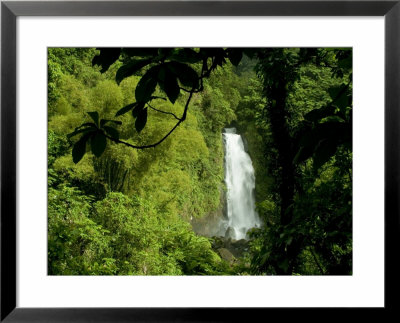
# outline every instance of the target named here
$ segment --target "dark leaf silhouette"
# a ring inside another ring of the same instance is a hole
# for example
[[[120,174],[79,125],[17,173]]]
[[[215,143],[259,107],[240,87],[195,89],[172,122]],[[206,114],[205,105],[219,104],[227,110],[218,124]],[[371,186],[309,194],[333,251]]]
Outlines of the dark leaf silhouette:
[[[241,49],[236,48],[232,48],[227,50],[228,56],[229,59],[234,66],[237,66],[240,62],[242,58],[243,52],[243,50]]]
[[[149,57],[153,56],[154,57],[158,55],[158,49],[156,48],[123,48],[123,53],[131,57]]]
[[[83,128],[76,130],[73,132],[67,135],[68,138],[72,138],[72,137],[77,135],[81,133],[86,133],[92,131],[94,131],[94,128],[93,127],[89,127],[87,128]]]
[[[92,152],[96,157],[100,157],[104,151],[107,143],[106,138],[102,132],[101,131],[97,131],[91,138],[91,148]]]
[[[183,48],[178,50],[168,57],[173,60],[184,63],[197,63],[201,61],[202,57],[199,53],[194,50],[190,48]]]
[[[93,111],[95,112],[87,112],[88,114],[92,119],[97,127],[99,126],[99,115],[97,111]]]
[[[133,60],[121,66],[118,70],[116,74],[116,80],[117,84],[120,84],[122,80],[128,77],[133,75],[137,72],[142,68],[151,63],[153,61],[150,59],[144,59],[140,60]]]
[[[82,136],[74,145],[72,150],[73,162],[76,164],[81,160],[86,152],[86,144],[89,138],[91,137],[92,133],[90,133]]]
[[[112,123],[116,125],[121,125],[122,123],[122,122],[117,120],[101,119],[100,122],[100,126],[101,128],[108,123]]]
[[[186,64],[185,64],[178,62],[170,62],[172,63],[168,64],[168,68],[174,73],[182,84],[190,88],[197,88],[199,84],[199,78],[197,72],[191,67]]]
[[[95,56],[92,61],[92,65],[99,65],[102,67],[101,72],[102,73],[106,72],[111,65],[119,58],[121,52],[121,48],[99,48],[100,52],[100,55]]]
[[[141,132],[145,126],[147,122],[147,108],[139,111],[135,122],[135,127],[137,131],[137,132]]]
[[[114,139],[119,140],[119,134],[118,130],[112,127],[106,126],[104,126],[104,131]]]
[[[158,78],[157,77],[160,67],[158,66],[152,66],[154,67],[150,68],[140,80],[136,88],[135,93],[136,101],[139,102],[147,102],[151,97],[156,87]]]
[[[135,118],[139,117],[138,116],[144,108],[144,104],[145,105],[142,101],[141,103],[137,103],[135,106],[135,107],[132,111],[132,116]]]
[[[162,88],[165,92],[167,95],[169,100],[174,104],[176,100],[179,95],[180,91],[180,90],[176,76],[173,72],[167,69],[166,72],[165,81],[162,87]]]

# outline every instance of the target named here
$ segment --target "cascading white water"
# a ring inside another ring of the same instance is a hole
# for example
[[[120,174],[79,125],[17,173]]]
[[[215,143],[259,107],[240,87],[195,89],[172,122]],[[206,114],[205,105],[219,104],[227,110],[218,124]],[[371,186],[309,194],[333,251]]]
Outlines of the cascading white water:
[[[260,220],[255,209],[255,200],[254,196],[255,180],[254,171],[250,157],[245,151],[243,141],[241,136],[236,133],[236,128],[226,128],[223,136],[225,148],[225,181],[227,188],[227,218],[222,224],[222,231],[226,232],[225,236],[237,239],[245,239],[248,230],[255,227],[260,227]]]

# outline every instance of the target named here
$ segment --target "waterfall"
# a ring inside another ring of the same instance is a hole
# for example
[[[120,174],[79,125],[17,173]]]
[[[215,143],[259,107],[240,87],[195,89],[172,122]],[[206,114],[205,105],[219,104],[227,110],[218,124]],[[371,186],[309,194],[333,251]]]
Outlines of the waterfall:
[[[260,227],[260,220],[255,209],[255,199],[254,195],[255,183],[255,177],[254,170],[250,156],[246,153],[241,135],[236,134],[236,128],[226,128],[223,135],[225,150],[225,181],[227,189],[227,207],[226,218],[221,224],[220,233],[224,232],[226,236],[237,240],[246,238],[246,234],[249,229],[256,227]]]

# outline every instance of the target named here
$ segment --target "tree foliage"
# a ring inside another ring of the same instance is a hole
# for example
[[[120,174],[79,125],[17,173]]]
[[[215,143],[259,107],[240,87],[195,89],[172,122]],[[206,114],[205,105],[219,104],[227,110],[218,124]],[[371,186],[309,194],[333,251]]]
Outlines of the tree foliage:
[[[257,248],[258,252],[253,260],[254,271],[275,274],[305,273],[310,269],[310,265],[304,265],[314,261],[314,274],[351,274],[351,232],[352,228],[351,205],[351,158],[352,124],[351,67],[351,50],[312,49],[277,49],[263,50],[259,55],[258,72],[264,86],[261,94],[268,100],[265,109],[266,128],[265,139],[267,143],[265,152],[268,172],[273,180],[270,202],[261,204],[260,210],[267,224],[260,235]],[[341,238],[334,234],[340,231]]]

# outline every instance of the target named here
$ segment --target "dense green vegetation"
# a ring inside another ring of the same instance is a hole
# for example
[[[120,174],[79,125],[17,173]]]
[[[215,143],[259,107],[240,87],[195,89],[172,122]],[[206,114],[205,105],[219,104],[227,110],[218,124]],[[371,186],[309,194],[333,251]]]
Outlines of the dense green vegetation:
[[[281,274],[352,274],[352,218],[351,85],[352,51],[345,49],[154,49],[131,49],[49,48],[48,54],[48,270],[50,275],[212,275]],[[256,173],[256,194],[257,210],[264,223],[263,227],[249,232],[249,249],[240,260],[231,261],[218,251],[215,239],[196,234],[190,225],[193,220],[222,216],[224,189],[224,156],[221,133],[226,126],[235,126],[246,140]]]

